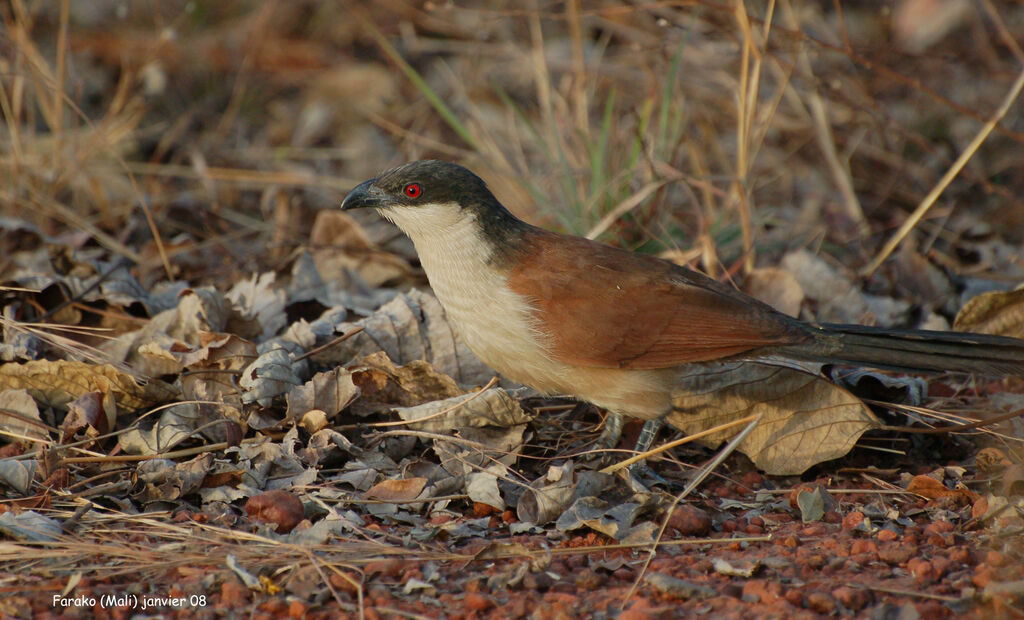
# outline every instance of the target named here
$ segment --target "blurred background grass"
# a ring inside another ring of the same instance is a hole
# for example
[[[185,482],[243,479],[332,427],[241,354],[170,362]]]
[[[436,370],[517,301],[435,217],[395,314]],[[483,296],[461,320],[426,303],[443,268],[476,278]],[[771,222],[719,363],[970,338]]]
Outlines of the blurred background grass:
[[[458,161],[478,171],[511,209],[532,222],[645,252],[661,252],[721,277],[773,262],[785,249],[820,249],[851,267],[863,266],[942,176],[1007,93],[1023,65],[1024,5],[1011,1],[899,0],[888,2],[646,2],[627,0],[548,2],[279,1],[53,2],[10,0],[0,6],[5,31],[0,37],[0,215],[31,224],[67,245],[99,245],[132,261],[143,284],[169,278],[212,282],[282,265],[307,238],[316,210],[335,207],[352,185],[391,165],[427,157]],[[979,261],[963,243],[992,235],[1019,246],[1024,235],[1024,106],[1017,102],[916,230],[911,243],[938,251],[949,268],[968,269]]]

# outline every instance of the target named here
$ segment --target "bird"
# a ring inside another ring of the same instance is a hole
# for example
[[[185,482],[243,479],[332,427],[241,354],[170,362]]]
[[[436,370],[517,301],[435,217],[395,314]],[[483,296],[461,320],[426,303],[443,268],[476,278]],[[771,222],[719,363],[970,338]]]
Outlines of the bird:
[[[430,285],[458,334],[481,361],[507,378],[550,395],[568,395],[626,417],[649,421],[637,450],[647,449],[659,422],[671,413],[673,392],[681,372],[695,365],[738,360],[803,368],[819,363],[923,373],[952,371],[1000,376],[1024,375],[1024,340],[995,335],[807,322],[789,316],[731,286],[667,260],[536,227],[514,216],[496,197],[481,178],[460,164],[422,159],[386,171],[355,186],[342,201],[341,210],[372,208],[410,237]]]

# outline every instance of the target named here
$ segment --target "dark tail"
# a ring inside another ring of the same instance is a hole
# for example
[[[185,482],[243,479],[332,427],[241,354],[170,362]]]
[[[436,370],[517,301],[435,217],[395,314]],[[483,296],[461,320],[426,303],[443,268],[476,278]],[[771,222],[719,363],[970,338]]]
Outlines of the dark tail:
[[[822,324],[814,331],[815,338],[813,342],[781,348],[783,353],[797,359],[814,362],[866,366],[882,369],[911,372],[953,372],[974,373],[997,376],[1024,376],[1024,340],[993,335],[956,332],[883,328],[840,324]]]

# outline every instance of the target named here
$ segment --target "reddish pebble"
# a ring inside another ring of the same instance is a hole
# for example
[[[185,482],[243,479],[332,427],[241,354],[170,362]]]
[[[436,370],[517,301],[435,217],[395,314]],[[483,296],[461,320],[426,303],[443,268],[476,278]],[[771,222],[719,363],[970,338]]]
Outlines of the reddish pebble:
[[[950,561],[957,564],[972,565],[976,563],[971,551],[967,548],[961,547],[952,550],[948,556]]]
[[[751,600],[754,596],[760,603],[771,603],[777,600],[783,596],[784,592],[783,586],[777,581],[772,581],[760,579],[751,579],[744,583],[742,591],[742,598],[745,600]]]
[[[251,592],[238,579],[229,579],[224,582],[221,587],[221,604],[229,608],[240,608],[249,604],[251,597]]]
[[[652,620],[659,617],[659,616],[645,610],[631,609],[623,612],[617,616],[618,620]]]
[[[807,607],[819,613],[830,615],[836,610],[836,601],[828,594],[820,592],[812,592],[807,595]]]
[[[764,528],[765,523],[763,518],[759,516],[756,516],[749,519],[749,524],[753,525]]]
[[[976,571],[971,580],[974,585],[979,589],[983,589],[991,583],[992,577],[990,570],[986,565],[982,564],[976,567]]]
[[[349,571],[343,571],[340,573],[331,573],[329,579],[331,586],[336,590],[352,595],[356,595],[361,587],[362,580],[361,576]]]
[[[889,542],[897,540],[899,537],[899,533],[893,530],[887,529],[881,529],[877,534],[877,539],[882,542]]]
[[[928,560],[921,558],[911,558],[907,563],[907,568],[909,571],[919,583],[926,583],[932,581],[935,575],[933,566]]]
[[[871,595],[869,591],[863,589],[846,586],[841,586],[832,591],[832,597],[849,610],[853,611],[857,611],[867,606],[871,601]]]
[[[791,534],[785,538],[782,542],[783,545],[790,548],[796,548],[799,544],[799,539],[794,535]]]
[[[308,607],[306,603],[298,599],[294,599],[289,603],[288,610],[288,617],[297,619],[305,617],[308,611]]]
[[[842,519],[842,529],[854,529],[864,521],[864,514],[859,511],[851,511]]]
[[[927,525],[924,530],[925,537],[935,534],[942,534],[954,531],[954,525],[948,521],[936,521]]]
[[[483,611],[488,609],[494,605],[494,602],[488,597],[478,593],[468,593],[465,595],[464,602],[465,606],[472,611]]]
[[[303,518],[303,506],[301,501],[295,494],[279,489],[264,492],[249,498],[245,505],[246,512],[250,519],[262,522],[277,524],[275,531],[280,534],[289,533]]]
[[[1006,564],[1006,556],[998,551],[990,550],[985,554],[985,563],[994,567],[1000,567]]]
[[[684,536],[703,536],[710,532],[712,526],[712,522],[710,516],[706,512],[695,506],[689,505],[681,505],[674,510],[668,521],[668,527],[673,530]]]
[[[402,561],[395,559],[389,560],[379,560],[369,562],[364,568],[364,572],[368,578],[378,574],[392,578],[396,577],[402,573],[406,565]]]
[[[803,594],[798,590],[794,589],[790,589],[785,592],[784,597],[786,601],[795,606],[802,608],[803,606]]]
[[[905,563],[911,558],[916,556],[918,552],[918,547],[904,544],[886,543],[880,550],[878,555],[880,559],[890,565],[897,565]]]
[[[828,529],[824,524],[818,523],[814,523],[803,528],[801,532],[802,535],[808,537],[820,537],[828,534]]]
[[[940,579],[946,575],[952,565],[951,561],[945,557],[940,556],[936,556],[931,558],[930,562],[933,568],[935,579]]]
[[[743,475],[740,480],[743,485],[753,489],[760,487],[764,482],[764,478],[758,471],[750,471]]]
[[[823,517],[823,521],[830,524],[840,524],[843,520],[842,516],[838,511],[830,510],[825,513]]]

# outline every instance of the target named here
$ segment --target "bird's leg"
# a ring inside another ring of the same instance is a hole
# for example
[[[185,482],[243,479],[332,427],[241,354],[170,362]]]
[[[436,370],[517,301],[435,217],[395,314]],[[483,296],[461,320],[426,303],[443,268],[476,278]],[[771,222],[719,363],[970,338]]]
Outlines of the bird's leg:
[[[663,424],[663,418],[657,418],[646,421],[640,432],[634,448],[635,453],[639,454],[649,450]],[[665,480],[657,474],[649,467],[645,459],[636,462],[628,467],[632,476],[638,479],[650,478],[658,482],[667,484]]]
[[[622,415],[608,410],[604,428],[594,444],[593,449],[602,451],[611,450],[617,445],[620,439],[624,423],[624,419]]]
[[[649,450],[656,436],[663,424],[663,418],[657,418],[646,421],[641,430],[634,448],[635,453],[641,453]]]

